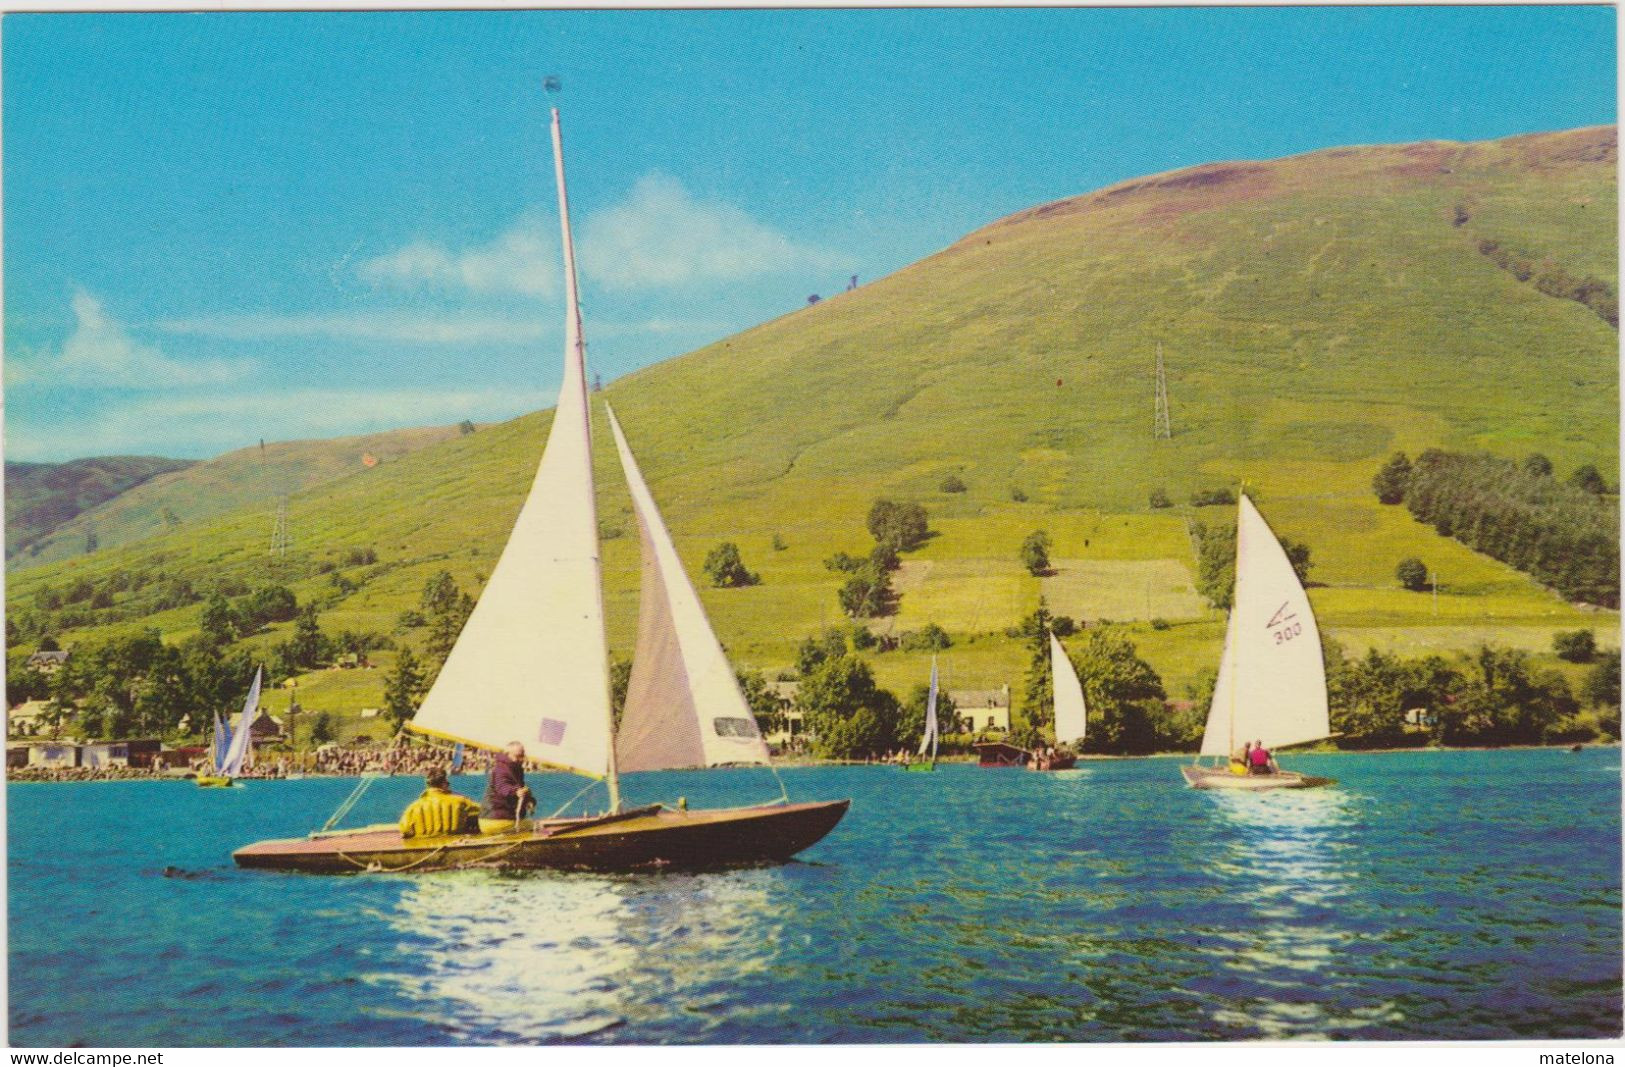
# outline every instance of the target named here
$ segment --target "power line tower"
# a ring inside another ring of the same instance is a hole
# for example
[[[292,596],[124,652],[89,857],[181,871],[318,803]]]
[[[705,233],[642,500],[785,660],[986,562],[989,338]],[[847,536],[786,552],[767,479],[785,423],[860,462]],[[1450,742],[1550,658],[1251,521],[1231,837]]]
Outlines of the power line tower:
[[[270,554],[273,559],[279,559],[284,558],[291,544],[287,521],[287,499],[285,495],[279,501],[271,542]]]
[[[1167,392],[1167,387],[1161,341],[1157,346],[1155,372],[1155,390],[1154,437],[1158,439],[1170,439],[1172,435]]]

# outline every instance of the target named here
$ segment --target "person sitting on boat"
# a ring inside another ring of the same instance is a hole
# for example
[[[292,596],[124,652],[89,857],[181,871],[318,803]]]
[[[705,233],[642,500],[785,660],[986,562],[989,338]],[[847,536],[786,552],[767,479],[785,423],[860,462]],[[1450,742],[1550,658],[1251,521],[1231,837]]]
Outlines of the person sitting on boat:
[[[492,763],[483,806],[479,814],[479,830],[485,834],[506,832],[515,828],[517,820],[524,817],[535,804],[525,784],[523,764],[525,753],[523,745],[517,741],[511,741]]]
[[[475,802],[452,791],[446,773],[436,768],[426,775],[426,788],[422,795],[405,810],[399,822],[402,838],[450,836],[473,832],[481,808]]]
[[[1230,769],[1233,774],[1244,775],[1251,773],[1250,759],[1253,748],[1252,742],[1246,743],[1238,756],[1233,753],[1230,759]]]
[[[1260,740],[1253,744],[1248,755],[1248,765],[1251,774],[1268,774],[1272,772],[1272,761],[1270,753],[1263,745]]]

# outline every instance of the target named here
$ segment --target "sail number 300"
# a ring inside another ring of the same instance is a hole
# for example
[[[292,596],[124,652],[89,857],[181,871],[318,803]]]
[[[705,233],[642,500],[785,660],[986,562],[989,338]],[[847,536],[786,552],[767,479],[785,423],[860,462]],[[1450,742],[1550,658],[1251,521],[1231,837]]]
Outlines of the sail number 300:
[[[1275,644],[1282,644],[1293,639],[1302,633],[1302,623],[1292,623],[1281,627],[1274,632]]]

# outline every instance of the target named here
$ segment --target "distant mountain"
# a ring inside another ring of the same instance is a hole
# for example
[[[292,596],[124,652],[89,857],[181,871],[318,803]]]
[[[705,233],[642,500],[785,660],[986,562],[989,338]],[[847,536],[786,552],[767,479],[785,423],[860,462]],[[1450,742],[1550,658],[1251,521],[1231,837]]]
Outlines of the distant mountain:
[[[92,500],[28,537],[16,541],[11,483],[13,466],[34,467],[7,463],[7,529],[8,565],[17,569],[83,554],[92,530],[100,551],[177,529],[183,525],[245,507],[274,513],[277,499],[378,464],[390,463],[423,447],[459,436],[458,426],[400,429],[350,438],[267,443],[233,451],[201,463],[160,460],[150,462],[169,464]],[[82,460],[60,466],[134,461]]]
[[[183,470],[193,465],[193,461],[141,456],[118,456],[81,459],[61,464],[5,461],[5,548],[7,559],[31,547],[82,513],[161,474]]]

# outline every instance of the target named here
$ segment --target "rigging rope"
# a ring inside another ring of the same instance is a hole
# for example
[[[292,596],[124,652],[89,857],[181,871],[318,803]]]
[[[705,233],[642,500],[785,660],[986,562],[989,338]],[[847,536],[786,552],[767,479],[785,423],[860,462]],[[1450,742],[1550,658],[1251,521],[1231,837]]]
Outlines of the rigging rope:
[[[362,779],[351,793],[321,828],[319,832],[324,833],[332,830],[337,823],[345,817],[378,776],[374,774],[363,774]]]

